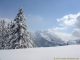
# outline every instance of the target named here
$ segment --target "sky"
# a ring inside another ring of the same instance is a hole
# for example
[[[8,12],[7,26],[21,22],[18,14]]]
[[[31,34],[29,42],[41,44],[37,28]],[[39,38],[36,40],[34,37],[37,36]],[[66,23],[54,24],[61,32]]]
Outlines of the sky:
[[[26,18],[26,23],[28,26],[28,30],[33,32],[39,30],[50,30],[59,32],[69,34],[71,34],[75,36],[80,37],[80,23],[79,25],[80,20],[79,22],[80,16],[80,0],[0,0],[0,19],[5,19],[8,23],[11,19],[12,20],[16,17],[16,13],[17,14],[20,7],[22,7],[24,11],[24,14]]]

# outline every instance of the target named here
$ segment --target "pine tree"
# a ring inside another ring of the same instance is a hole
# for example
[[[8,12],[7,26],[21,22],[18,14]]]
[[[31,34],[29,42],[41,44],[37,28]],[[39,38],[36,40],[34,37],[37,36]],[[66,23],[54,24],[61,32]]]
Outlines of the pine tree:
[[[33,47],[33,44],[30,38],[29,33],[27,29],[27,27],[25,23],[25,19],[26,20],[24,16],[22,8],[20,8],[18,13],[16,17],[12,23],[11,21],[10,27],[10,31],[9,40],[8,44],[9,42],[9,48],[12,49],[26,48],[27,48]]]
[[[5,22],[6,21],[2,20],[0,22],[0,49],[4,49],[6,44],[5,45],[6,38],[5,37],[6,35],[6,31]]]
[[[9,40],[10,30],[10,25],[9,22],[6,28],[5,40],[5,48],[3,49],[8,49],[9,45],[9,43],[7,43],[11,40]]]

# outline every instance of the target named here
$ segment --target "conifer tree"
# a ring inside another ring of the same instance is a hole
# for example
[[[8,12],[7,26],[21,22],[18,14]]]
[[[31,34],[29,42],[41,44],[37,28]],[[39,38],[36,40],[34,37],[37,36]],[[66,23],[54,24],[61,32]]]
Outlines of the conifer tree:
[[[33,44],[31,39],[30,38],[29,33],[27,29],[27,26],[25,22],[26,18],[25,18],[23,13],[22,6],[19,10],[19,11],[16,17],[12,23],[11,21],[10,28],[9,43],[9,48],[12,49],[26,48],[34,47],[33,46]]]
[[[6,35],[6,31],[5,22],[6,21],[2,20],[0,22],[0,49],[4,49],[6,44],[5,45],[6,38],[5,37]]]
[[[5,40],[5,48],[3,49],[8,49],[9,45],[8,41],[9,42],[10,41],[9,37],[10,33],[10,25],[9,22],[6,28]]]

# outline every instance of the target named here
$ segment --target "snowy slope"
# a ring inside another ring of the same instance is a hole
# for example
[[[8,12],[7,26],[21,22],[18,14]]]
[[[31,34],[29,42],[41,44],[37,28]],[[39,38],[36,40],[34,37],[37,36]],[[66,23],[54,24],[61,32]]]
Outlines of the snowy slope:
[[[22,49],[8,50],[0,50],[0,60],[54,60],[54,58],[80,58],[80,45],[70,45],[66,46],[54,47],[38,48],[34,48]]]
[[[72,45],[77,44],[75,45],[80,44],[80,39],[76,39],[72,38],[71,39],[61,38],[60,35],[58,35],[53,31],[46,30],[48,31],[39,30],[41,31],[37,31],[33,33],[31,33],[31,35],[32,39],[36,46],[41,47],[46,47],[59,46],[63,46],[69,44],[67,45]],[[62,35],[61,35],[62,37],[64,36]],[[67,36],[67,38],[68,38],[68,37]]]
[[[32,40],[35,42],[36,46],[41,47],[41,46],[44,47],[59,46],[61,46],[66,45],[66,41],[60,38],[60,37],[53,33],[49,31],[45,31],[39,30],[41,31],[36,31],[36,32],[31,34]]]

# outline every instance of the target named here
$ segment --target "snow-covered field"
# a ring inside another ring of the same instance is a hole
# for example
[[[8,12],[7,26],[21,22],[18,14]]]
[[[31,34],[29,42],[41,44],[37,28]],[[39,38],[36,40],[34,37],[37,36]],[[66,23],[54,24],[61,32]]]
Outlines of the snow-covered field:
[[[42,48],[44,47],[40,48],[32,48],[22,49],[8,50],[0,50],[0,60],[54,60],[54,58],[79,58],[80,60],[80,45],[68,45],[70,46],[66,46],[54,47],[48,47]]]

